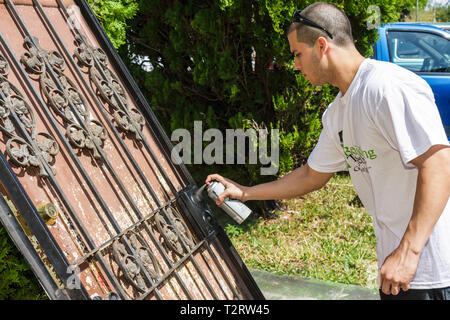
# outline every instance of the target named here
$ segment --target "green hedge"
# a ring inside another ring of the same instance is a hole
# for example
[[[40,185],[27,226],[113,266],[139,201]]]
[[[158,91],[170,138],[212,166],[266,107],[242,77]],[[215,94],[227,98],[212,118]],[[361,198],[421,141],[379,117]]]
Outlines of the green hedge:
[[[187,1],[141,0],[136,16],[129,23],[125,45],[119,49],[120,53],[169,136],[176,128],[185,128],[193,131],[194,121],[203,121],[203,130],[217,128],[224,132],[228,128],[275,128],[280,130],[280,162],[277,176],[282,175],[304,163],[316,142],[321,129],[320,119],[323,112],[338,92],[336,88],[328,86],[314,87],[292,68],[294,64],[285,32],[291,21],[294,9],[303,8],[316,1],[253,0]],[[375,11],[368,9],[371,4],[379,7],[380,23],[399,20],[401,9],[415,5],[414,0],[378,1],[330,1],[345,11],[351,21],[356,46],[364,56],[370,56],[377,36],[376,29],[367,27],[377,22],[374,18]],[[260,165],[203,165],[188,165],[198,184],[202,184],[207,174],[218,172],[245,185],[266,182],[276,177],[260,175]],[[256,59],[252,66],[252,53]],[[150,64],[153,69],[148,73]]]
[[[4,228],[0,223],[0,300],[38,300],[45,299],[48,298],[32,272],[29,266],[8,235]]]

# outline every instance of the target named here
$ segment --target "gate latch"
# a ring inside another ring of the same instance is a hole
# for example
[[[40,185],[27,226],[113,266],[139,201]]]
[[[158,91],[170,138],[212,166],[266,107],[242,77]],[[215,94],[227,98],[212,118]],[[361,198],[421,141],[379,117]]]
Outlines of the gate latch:
[[[54,204],[50,203],[42,203],[37,206],[37,210],[39,214],[44,221],[47,225],[52,225],[55,223],[58,216],[58,210],[56,206]]]

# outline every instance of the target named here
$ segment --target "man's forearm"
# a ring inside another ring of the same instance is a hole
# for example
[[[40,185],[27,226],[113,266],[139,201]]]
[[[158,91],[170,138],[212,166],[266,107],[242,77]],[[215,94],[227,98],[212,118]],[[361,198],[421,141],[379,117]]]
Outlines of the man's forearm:
[[[412,215],[403,237],[399,245],[385,260],[380,270],[380,278],[382,291],[386,294],[398,294],[401,287],[405,291],[409,289],[409,285],[417,270],[421,252],[430,236],[435,225],[441,215],[450,196],[450,148],[442,145],[437,145],[431,147],[427,152],[411,161],[418,169],[418,174],[416,190]]]
[[[447,168],[437,166],[427,165],[419,169],[413,212],[406,231],[402,240],[402,244],[406,246],[415,253],[420,253],[432,232],[434,226],[441,215],[448,201],[450,194],[450,174]]]
[[[322,187],[331,178],[334,173],[320,173],[313,170],[306,164],[306,165],[296,169],[283,177],[275,181],[258,185],[251,187],[246,187],[244,191],[244,200],[261,200],[284,199],[288,199],[297,197],[318,189]]]

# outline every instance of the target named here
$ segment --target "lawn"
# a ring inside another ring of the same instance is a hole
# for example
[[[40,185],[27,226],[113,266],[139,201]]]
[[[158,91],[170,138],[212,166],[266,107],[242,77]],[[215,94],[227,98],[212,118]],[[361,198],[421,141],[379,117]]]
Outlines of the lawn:
[[[370,288],[376,288],[377,267],[375,246],[376,242],[372,224],[372,218],[363,207],[351,183],[350,177],[346,174],[339,174],[334,176],[324,188],[307,195],[302,199],[294,199],[281,202],[281,209],[276,212],[276,217],[271,219],[264,219],[253,215],[240,226],[228,219],[224,226],[225,230],[248,268],[263,270],[279,274],[286,274],[350,284],[358,285]]]

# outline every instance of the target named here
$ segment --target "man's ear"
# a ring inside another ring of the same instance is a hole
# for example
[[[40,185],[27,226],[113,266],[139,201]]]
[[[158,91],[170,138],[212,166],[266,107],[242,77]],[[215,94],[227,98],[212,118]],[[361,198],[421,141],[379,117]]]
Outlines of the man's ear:
[[[328,51],[329,47],[327,39],[324,37],[319,37],[316,42],[317,47],[319,51],[320,57],[321,57]]]

